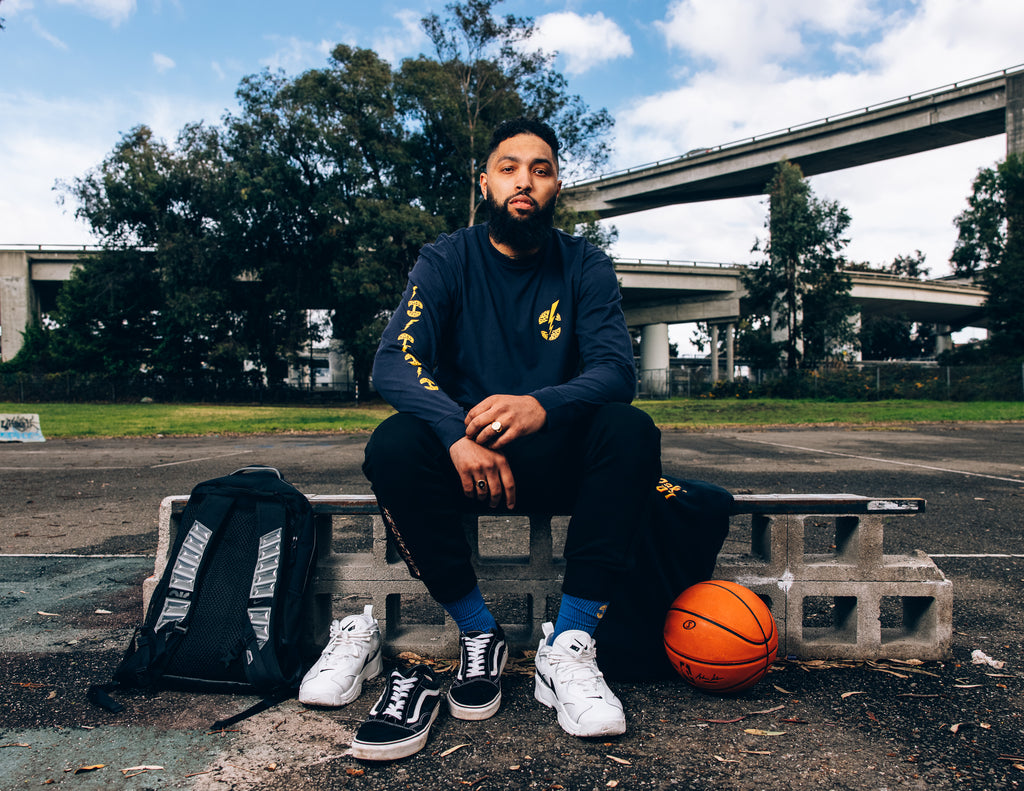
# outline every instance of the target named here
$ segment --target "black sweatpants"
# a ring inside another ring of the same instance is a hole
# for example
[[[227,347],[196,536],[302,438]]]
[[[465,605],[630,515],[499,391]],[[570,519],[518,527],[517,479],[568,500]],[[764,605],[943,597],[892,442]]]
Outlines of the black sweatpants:
[[[607,404],[570,425],[519,438],[503,449],[516,481],[516,513],[571,513],[564,555],[566,562],[563,592],[589,600],[608,601],[617,576],[627,567],[632,536],[647,517],[647,508],[660,475],[660,432],[645,413],[627,404]],[[366,446],[363,469],[380,504],[390,534],[414,577],[422,579],[432,597],[441,604],[455,601],[470,592],[477,583],[460,515],[467,513],[495,513],[487,505],[466,497],[449,454],[427,422],[401,412],[381,422]]]

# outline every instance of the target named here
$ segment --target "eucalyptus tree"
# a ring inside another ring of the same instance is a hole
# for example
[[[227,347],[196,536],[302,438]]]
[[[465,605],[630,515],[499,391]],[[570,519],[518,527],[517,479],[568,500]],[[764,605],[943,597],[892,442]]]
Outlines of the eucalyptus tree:
[[[747,307],[762,335],[769,335],[777,355],[789,370],[816,365],[856,345],[856,330],[852,321],[857,311],[850,295],[851,279],[844,269],[845,260],[842,251],[848,242],[844,235],[850,224],[849,212],[836,202],[815,197],[797,164],[783,161],[777,165],[772,179],[766,187],[769,211],[766,223],[768,238],[755,244],[754,250],[766,256],[745,271],[744,281],[748,294]],[[756,344],[763,351],[765,339]]]

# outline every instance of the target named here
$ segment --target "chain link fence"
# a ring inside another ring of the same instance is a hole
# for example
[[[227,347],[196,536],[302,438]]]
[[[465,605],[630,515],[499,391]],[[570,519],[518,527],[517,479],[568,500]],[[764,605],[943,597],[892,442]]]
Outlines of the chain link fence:
[[[354,402],[357,398],[355,382],[347,381],[328,386],[319,384],[315,387],[282,385],[270,387],[257,383],[238,382],[226,383],[210,380],[164,380],[151,377],[114,377],[99,375],[68,373],[40,375],[14,373],[0,375],[0,401],[20,403],[50,403],[55,402],[78,403],[98,402],[109,403],[136,403],[148,400],[166,402],[287,404],[326,404]]]
[[[738,366],[735,380],[726,382],[720,368],[718,381],[712,380],[710,364],[674,365],[667,369],[639,371],[637,397],[646,399],[715,397],[744,398],[791,398],[854,401],[913,399],[965,401],[1024,401],[1024,363],[986,366],[945,366],[925,364],[865,363],[791,373],[781,369],[759,370]]]
[[[712,380],[710,364],[692,363],[661,369],[638,369],[637,398],[645,399],[720,397],[737,398],[791,398],[854,401],[909,399],[965,401],[1024,401],[1024,363],[987,366],[946,366],[919,364],[867,363],[791,373],[781,369],[753,370],[738,365],[736,379],[727,382],[720,367],[718,381]],[[327,386],[273,386],[242,383],[226,384],[213,381],[163,381],[148,377],[126,378],[70,373],[39,375],[9,373],[0,375],[0,401],[15,403],[68,402],[135,403],[146,400],[169,402],[289,404],[319,404],[350,403],[359,400],[354,382],[341,382]]]

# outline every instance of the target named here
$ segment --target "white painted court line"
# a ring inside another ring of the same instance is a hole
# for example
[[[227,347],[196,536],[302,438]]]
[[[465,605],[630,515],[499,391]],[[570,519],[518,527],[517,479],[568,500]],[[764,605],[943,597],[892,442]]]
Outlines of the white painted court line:
[[[150,465],[150,469],[173,466],[184,464],[217,459],[246,454],[255,452],[251,450],[241,450],[232,452],[203,457],[188,459],[172,462]]]
[[[993,553],[989,554],[929,554],[928,557],[933,558],[999,558],[1003,559],[1010,558],[1024,558],[1024,554],[1010,554]]]
[[[62,467],[48,466],[0,466],[0,471],[20,471],[51,470],[60,469],[66,471],[109,471],[138,469],[134,466],[95,466],[82,467],[66,466]],[[154,469],[223,458],[240,455],[253,453],[253,450],[240,450],[214,455],[187,459],[171,462],[149,465],[148,469]]]
[[[1024,485],[1024,479],[1003,477],[961,470],[933,466],[915,463],[838,452],[780,443],[737,437],[749,442],[784,448],[795,449],[809,452],[888,464],[912,467],[929,470],[1015,483]]]
[[[62,553],[0,553],[0,558],[79,558],[102,559],[138,558],[153,559],[156,555],[146,554],[84,554]]]

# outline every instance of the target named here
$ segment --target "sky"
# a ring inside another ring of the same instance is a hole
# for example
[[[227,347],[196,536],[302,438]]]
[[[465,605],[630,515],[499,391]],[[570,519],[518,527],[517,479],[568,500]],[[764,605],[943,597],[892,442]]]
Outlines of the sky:
[[[639,165],[925,91],[1024,64],[1024,2],[1017,0],[728,0],[505,0],[497,10],[535,19],[539,44],[553,52],[570,88],[593,109],[606,108],[615,119],[613,153],[607,171]],[[444,11],[443,0],[277,0],[0,0],[0,169],[0,245],[88,244],[97,242],[55,185],[81,176],[100,163],[126,131],[145,123],[169,143],[188,122],[216,123],[236,106],[234,93],[242,77],[270,68],[292,75],[324,66],[335,43],[371,48],[393,63],[431,50],[419,24],[424,14]],[[810,182],[816,196],[840,202],[852,216],[847,258],[881,265],[920,249],[933,276],[946,275],[955,238],[954,217],[965,208],[974,175],[1005,157],[1005,134],[930,152],[813,177]],[[764,237],[765,199],[745,198],[653,210],[610,220],[620,233],[612,253],[621,258],[747,263],[756,240]]]

